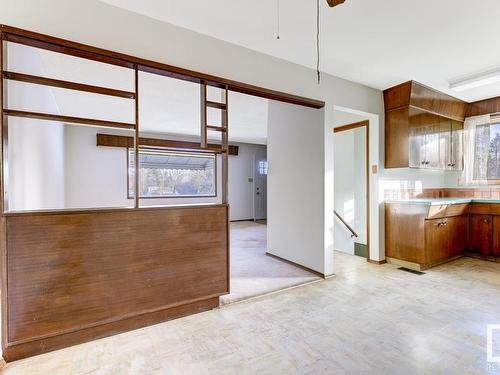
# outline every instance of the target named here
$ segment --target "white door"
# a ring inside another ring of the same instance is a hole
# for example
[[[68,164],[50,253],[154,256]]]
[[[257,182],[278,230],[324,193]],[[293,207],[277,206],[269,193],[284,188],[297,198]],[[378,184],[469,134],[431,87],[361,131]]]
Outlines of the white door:
[[[267,172],[268,168],[267,161],[267,157],[264,155],[254,155],[254,220],[262,220],[267,218]]]

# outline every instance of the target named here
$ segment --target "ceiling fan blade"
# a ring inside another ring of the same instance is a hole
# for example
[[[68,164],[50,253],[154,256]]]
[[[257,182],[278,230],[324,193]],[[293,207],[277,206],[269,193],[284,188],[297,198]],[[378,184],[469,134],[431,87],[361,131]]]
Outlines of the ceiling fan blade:
[[[327,0],[327,2],[330,7],[334,7],[338,5],[342,4],[346,1],[344,0]]]

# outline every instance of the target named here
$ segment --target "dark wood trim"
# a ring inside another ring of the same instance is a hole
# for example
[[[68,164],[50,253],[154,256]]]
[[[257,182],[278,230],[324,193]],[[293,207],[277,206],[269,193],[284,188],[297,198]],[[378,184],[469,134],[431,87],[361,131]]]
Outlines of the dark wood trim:
[[[209,85],[222,88],[227,87],[229,90],[246,94],[308,107],[318,109],[322,108],[326,105],[324,101],[312,99],[268,89],[215,76],[148,60],[87,45],[17,28],[5,25],[0,25],[0,31],[6,34],[6,39],[10,41],[66,54],[133,69],[136,64],[140,71],[162,75],[198,83],[204,82]]]
[[[226,229],[227,257],[227,266],[226,271],[228,276],[227,279],[227,294],[230,294],[231,288],[231,241],[230,228],[230,224],[229,220],[230,214],[229,204],[226,204],[226,218],[227,216],[226,225]]]
[[[229,150],[228,141],[229,143],[228,134],[229,119],[228,116],[229,104],[228,87],[226,86],[223,93],[224,97],[224,102],[226,105],[225,109],[222,109],[222,126],[221,130],[222,132],[221,136],[222,159],[222,203],[229,204],[228,198],[229,194],[228,193],[229,188],[228,185],[228,154]]]
[[[147,138],[139,137],[139,146],[162,148],[166,148],[174,150],[189,150],[214,153],[222,153],[221,145],[209,144],[207,149],[202,149],[200,143],[195,142],[172,140],[165,139]],[[106,134],[99,134],[97,136],[97,146],[133,148],[134,146],[134,137],[122,136]],[[238,156],[239,152],[239,146],[229,145],[228,147],[229,155]]]
[[[85,328],[75,331],[53,336],[6,346],[4,354],[5,358],[8,362],[51,351],[77,344],[90,341],[154,324],[201,312],[217,308],[219,305],[219,297],[209,297],[209,298],[193,301],[186,304],[169,307],[162,310],[145,313],[138,316],[130,317],[96,326]]]
[[[152,206],[140,207],[137,209],[133,207],[105,207],[81,209],[59,209],[27,211],[11,211],[3,214],[4,217],[21,216],[57,215],[80,214],[98,213],[121,212],[128,212],[138,210],[143,211],[154,210],[187,209],[213,207],[226,207],[228,204],[214,203],[210,203],[208,204],[190,204],[179,206],[173,206],[169,205],[161,206]]]
[[[362,121],[361,121],[349,124],[334,128],[334,133],[336,133],[358,128],[370,125],[368,120],[364,120]]]
[[[366,200],[367,204],[366,209],[366,223],[367,233],[366,231],[367,239],[366,237],[367,245],[367,260],[370,261],[371,251],[371,246],[370,235],[371,231],[370,226],[370,216],[371,212],[370,205],[371,200],[370,197],[370,178],[371,174],[370,157],[370,128],[369,121],[367,121],[366,126],[366,140],[365,138],[366,146],[365,145],[366,153]]]
[[[387,260],[383,259],[385,260],[378,260],[378,261],[376,260],[368,259],[368,262],[374,264],[379,265],[386,264],[387,262]]]
[[[16,117],[35,119],[61,122],[85,125],[105,127],[119,128],[130,129],[135,129],[135,124],[118,122],[103,120],[84,118],[51,114],[23,111],[4,109],[3,114],[7,116]]]
[[[467,113],[467,117],[491,114],[496,114],[500,113],[500,95],[499,97],[491,98],[474,102],[468,105]]]
[[[0,25],[0,29],[5,35],[5,40],[11,42],[64,54],[85,59],[91,60],[132,69],[134,68],[134,63],[121,58],[119,54],[103,50],[82,44],[68,41],[62,39],[41,34],[5,25]]]
[[[0,166],[0,213],[3,213],[6,209],[6,198],[5,189],[6,183],[4,175],[4,165],[5,161],[4,154],[4,143],[7,138],[7,136],[4,131],[4,127],[6,127],[7,118],[4,114],[3,110],[6,105],[4,96],[6,92],[6,88],[4,84],[4,80],[3,75],[5,60],[6,48],[4,48],[4,40],[5,34],[0,30],[0,97]]]
[[[135,130],[133,142],[134,146],[135,161],[134,166],[134,207],[139,209],[140,203],[140,168],[139,145],[140,134],[139,131],[139,118],[140,114],[139,109],[139,73],[137,65],[134,68],[134,78],[135,100]],[[129,166],[127,161],[127,171]],[[127,180],[129,178],[127,172]],[[129,193],[127,189],[127,197]],[[128,154],[128,148],[127,150],[127,156]]]
[[[223,110],[227,108],[227,104],[225,103],[221,103],[210,101],[207,100],[206,103],[207,107],[209,107],[217,109],[223,109]]]
[[[206,125],[206,128],[209,130],[221,132],[226,132],[227,130],[226,128],[219,126],[210,125]]]
[[[327,277],[322,273],[314,270],[307,267],[294,262],[276,255],[268,252],[266,252],[266,256],[267,255],[278,260],[289,264],[314,274],[324,279]]]
[[[35,84],[61,88],[66,89],[81,91],[98,94],[130,99],[135,99],[135,93],[115,89],[96,86],[73,82],[25,74],[6,71],[4,71],[3,76],[5,79]]]

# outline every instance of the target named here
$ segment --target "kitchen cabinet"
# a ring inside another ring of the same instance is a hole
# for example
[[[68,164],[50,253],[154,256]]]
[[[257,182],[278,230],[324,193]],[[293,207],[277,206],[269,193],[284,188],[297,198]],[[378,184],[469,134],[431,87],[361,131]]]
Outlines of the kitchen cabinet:
[[[463,124],[468,103],[427,87],[416,82],[410,81],[384,91],[385,113],[385,168],[396,168],[407,167],[446,170],[463,170]]]
[[[496,257],[500,257],[500,216],[493,216],[493,233],[492,250],[492,254]]]
[[[493,219],[492,215],[488,215],[470,214],[469,217],[469,227],[468,246],[468,250],[472,252],[476,252],[481,254],[487,256],[492,254],[493,228]]]
[[[463,123],[440,116],[416,109],[410,107],[409,148],[409,167],[414,168],[439,169],[442,170],[461,170],[463,167]]]
[[[496,261],[500,261],[500,200],[485,201],[484,199],[452,198],[427,199],[400,201],[385,201],[386,257],[388,262],[418,270],[423,270],[456,258],[462,255],[468,255],[477,258]]]
[[[456,217],[451,217],[438,219],[426,220],[425,225],[425,241],[427,249],[427,255],[426,264],[436,264],[440,262],[460,255],[464,253],[466,249],[467,237],[467,216],[458,216]]]

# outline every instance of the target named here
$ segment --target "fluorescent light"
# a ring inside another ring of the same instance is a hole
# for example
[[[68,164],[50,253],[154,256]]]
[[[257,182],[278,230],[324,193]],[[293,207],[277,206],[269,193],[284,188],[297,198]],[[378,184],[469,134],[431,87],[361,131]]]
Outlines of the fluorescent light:
[[[452,81],[450,83],[449,88],[456,91],[465,91],[473,89],[479,87],[485,86],[493,83],[500,82],[500,69],[496,69],[494,70],[472,76],[463,79]]]

